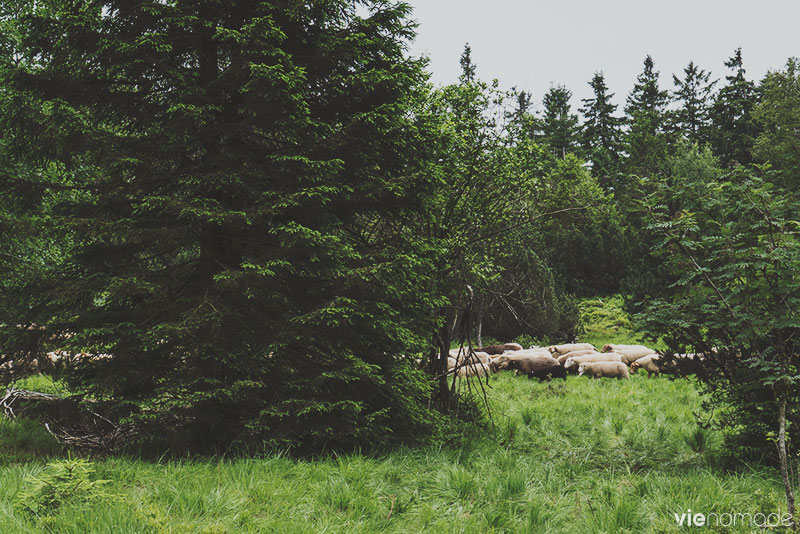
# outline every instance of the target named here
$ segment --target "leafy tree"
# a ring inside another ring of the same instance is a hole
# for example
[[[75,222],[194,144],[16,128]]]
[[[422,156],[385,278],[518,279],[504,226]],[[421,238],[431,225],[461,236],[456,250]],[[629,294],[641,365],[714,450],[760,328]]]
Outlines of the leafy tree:
[[[794,191],[798,191],[800,176],[800,67],[796,58],[790,58],[784,70],[769,72],[760,86],[762,96],[760,102],[753,111],[753,117],[759,129],[759,134],[753,147],[753,153],[757,160],[769,163],[776,170],[776,177],[780,184]]]
[[[411,356],[425,344],[438,300],[418,289],[432,270],[432,251],[412,232],[435,185],[426,168],[425,121],[412,113],[412,105],[425,95],[423,62],[405,57],[406,43],[414,33],[407,4],[377,1],[298,4],[294,2],[194,2],[70,2],[53,0],[6,16],[0,71],[2,94],[2,260],[10,273],[25,273],[24,264],[47,257],[56,242],[58,261],[38,267],[30,279],[3,283],[0,343],[15,359],[57,348],[112,356],[84,360],[69,377],[75,389],[115,402],[118,416],[129,415],[174,447],[216,452],[233,444],[326,447],[389,443],[426,436],[436,418],[426,407],[431,388]],[[17,328],[17,324],[47,325],[46,332]],[[36,225],[41,235],[32,241],[24,233]]]
[[[630,247],[624,234],[622,217],[597,180],[574,155],[569,155],[550,169],[544,179],[547,186],[548,194],[543,201],[547,205],[561,205],[567,197],[573,205],[583,206],[585,209],[569,211],[543,221],[535,227],[536,237],[531,239],[532,247],[546,257],[556,275],[556,279],[566,292],[581,297],[612,293],[619,289],[620,274],[629,262]],[[602,261],[587,261],[587,258],[602,258]]]
[[[752,114],[758,100],[757,91],[754,82],[746,80],[741,48],[737,48],[733,56],[724,65],[734,72],[726,77],[726,85],[719,90],[713,103],[712,112],[712,119],[714,135],[712,140],[714,151],[724,165],[728,165],[734,162],[745,165],[752,161],[751,151],[757,134]]]
[[[671,181],[656,179],[644,180],[643,214],[653,235],[653,254],[658,263],[657,275],[661,283],[652,287],[641,320],[652,335],[665,337],[674,352],[696,352],[697,375],[705,395],[710,422],[729,428],[746,444],[759,452],[776,450],[790,515],[795,513],[793,485],[789,475],[789,459],[800,436],[800,357],[800,324],[797,319],[800,308],[800,236],[796,222],[797,200],[760,177],[738,170],[721,176],[717,169],[711,172],[673,174]]]
[[[669,93],[659,88],[659,72],[655,70],[653,59],[648,55],[645,59],[642,73],[637,77],[637,82],[628,97],[625,109],[628,123],[628,130],[625,140],[627,155],[624,167],[629,174],[641,176],[652,175],[658,173],[667,154],[669,142],[665,134],[666,118],[666,107],[669,101]]]
[[[431,373],[440,378],[438,399],[445,405],[452,407],[456,383],[445,376],[448,352],[453,340],[466,342],[484,333],[485,322],[488,334],[505,336],[522,332],[543,337],[574,330],[576,316],[563,303],[563,288],[558,284],[551,264],[537,248],[541,223],[564,213],[585,209],[579,197],[568,207],[549,193],[555,187],[546,177],[553,159],[537,141],[536,121],[528,111],[530,99],[526,93],[500,91],[497,81],[489,83],[462,75],[458,83],[435,90],[418,116],[433,117],[439,126],[437,135],[425,143],[434,151],[432,174],[439,177],[441,186],[428,210],[433,219],[425,232],[441,260],[429,293],[448,297],[439,310],[439,328],[434,337],[437,347],[429,356]],[[516,318],[509,323],[499,322],[500,316]],[[561,191],[572,191],[564,181]]]
[[[581,141],[584,153],[592,163],[592,169],[600,184],[608,191],[615,189],[615,182],[618,173],[621,148],[622,126],[622,119],[614,116],[618,105],[612,103],[613,93],[609,94],[602,71],[597,72],[589,83],[594,92],[593,98],[583,99],[583,105],[581,111],[585,119],[582,128]]]
[[[544,113],[540,124],[542,133],[542,141],[556,158],[563,158],[569,153],[574,153],[579,146],[579,127],[577,114],[571,113],[570,100],[572,96],[571,91],[561,84],[551,87],[543,98]]]
[[[685,138],[694,143],[704,144],[710,141],[710,124],[711,98],[716,81],[710,81],[711,73],[699,68],[695,63],[691,61],[684,69],[684,79],[673,74],[673,82],[676,88],[672,94],[674,101],[680,105],[672,114],[673,127]]]

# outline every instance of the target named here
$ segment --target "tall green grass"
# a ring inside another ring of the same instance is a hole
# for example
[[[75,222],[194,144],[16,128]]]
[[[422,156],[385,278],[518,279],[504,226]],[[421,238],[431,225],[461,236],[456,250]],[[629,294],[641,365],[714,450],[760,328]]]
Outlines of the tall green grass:
[[[594,380],[570,376],[566,382],[540,383],[506,373],[492,377],[489,392],[496,429],[459,446],[399,450],[380,456],[353,454],[310,461],[275,454],[259,459],[151,463],[133,459],[113,458],[96,461],[96,478],[112,480],[104,489],[116,497],[102,502],[67,502],[48,515],[36,517],[14,505],[15,497],[27,487],[29,477],[42,473],[42,462],[16,461],[0,466],[0,532],[119,533],[286,533],[465,532],[664,533],[692,531],[679,529],[672,515],[690,509],[705,512],[774,512],[783,504],[780,482],[771,469],[743,465],[733,472],[722,469],[722,438],[717,431],[698,429],[692,414],[699,402],[691,381],[635,376],[630,381]]]

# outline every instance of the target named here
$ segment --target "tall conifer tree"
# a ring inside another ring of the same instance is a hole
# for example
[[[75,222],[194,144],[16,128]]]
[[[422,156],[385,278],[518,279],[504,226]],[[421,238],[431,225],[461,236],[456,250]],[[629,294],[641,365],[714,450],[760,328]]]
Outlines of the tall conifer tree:
[[[628,173],[641,176],[658,173],[667,154],[668,142],[665,134],[666,120],[666,108],[669,101],[669,93],[659,87],[659,73],[655,68],[652,57],[648,55],[645,60],[642,73],[637,77],[637,81],[628,97],[625,110],[629,127],[626,138],[627,159],[624,166]]]
[[[23,242],[27,230],[45,231],[34,258],[47,253],[47,242],[70,243],[70,254],[15,286],[5,284],[0,309],[0,346],[15,357],[60,348],[111,356],[83,362],[69,377],[75,389],[118,402],[143,424],[170,425],[171,446],[212,451],[236,443],[323,446],[353,446],[423,435],[431,419],[425,407],[430,390],[405,355],[419,349],[434,329],[432,305],[418,290],[418,278],[426,265],[404,224],[418,219],[425,193],[431,190],[428,173],[421,172],[423,127],[408,109],[424,89],[423,62],[406,58],[407,40],[414,34],[407,4],[378,1],[351,1],[196,2],[54,1],[14,19],[0,58],[3,141],[0,145],[3,246]],[[17,323],[46,325],[47,333],[16,328]]]
[[[716,80],[710,81],[711,73],[699,68],[694,62],[690,62],[684,69],[684,75],[683,79],[673,74],[673,81],[675,88],[671,96],[680,105],[672,114],[672,124],[679,134],[693,143],[704,144],[710,141],[711,99]]]
[[[563,158],[569,153],[575,152],[579,145],[579,125],[577,115],[571,112],[571,106],[570,102],[572,95],[571,91],[562,85],[551,86],[543,98],[544,113],[541,122],[542,138],[554,156],[558,158]]]
[[[581,111],[584,117],[581,141],[585,155],[592,163],[593,171],[599,182],[606,190],[614,189],[614,182],[619,169],[622,118],[614,116],[618,105],[612,103],[614,94],[608,92],[603,73],[598,71],[589,83],[593,90],[594,94],[593,98],[584,99]]]
[[[744,67],[741,48],[737,48],[732,57],[727,60],[724,65],[733,72],[725,78],[727,83],[719,91],[713,103],[713,150],[724,166],[736,162],[747,165],[752,160],[751,151],[758,132],[752,116],[753,111],[758,101],[757,90],[754,83],[746,78],[746,72]]]

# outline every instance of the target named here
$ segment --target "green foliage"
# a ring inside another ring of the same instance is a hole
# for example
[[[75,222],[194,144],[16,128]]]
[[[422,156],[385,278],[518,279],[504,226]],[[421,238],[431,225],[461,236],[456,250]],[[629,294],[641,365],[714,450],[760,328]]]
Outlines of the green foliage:
[[[460,341],[484,336],[506,341],[523,334],[544,338],[566,335],[575,328],[566,311],[563,286],[557,278],[553,263],[544,256],[547,250],[540,237],[546,223],[559,217],[560,192],[568,192],[583,202],[585,180],[565,176],[549,168],[558,165],[537,142],[538,122],[528,111],[529,97],[523,93],[501,91],[497,82],[487,83],[476,78],[468,49],[464,52],[460,82],[434,90],[419,112],[420,116],[429,117],[439,128],[429,141],[436,163],[430,170],[441,181],[429,206],[430,224],[420,230],[436,249],[439,259],[429,290],[433,294],[447,296],[439,312],[441,326],[435,337],[439,351],[431,351],[429,368],[441,377],[438,398],[447,402],[450,388],[444,375],[446,353],[454,338]],[[581,168],[575,157],[569,156],[567,166]],[[508,102],[514,102],[518,109],[511,110]]]
[[[3,136],[0,146],[0,229],[4,277],[0,301],[0,341],[4,354],[20,362],[53,349],[113,355],[105,359],[86,359],[66,377],[72,390],[119,403],[153,438],[174,448],[206,452],[271,445],[315,448],[385,445],[429,436],[435,416],[425,410],[432,389],[411,358],[430,339],[441,294],[421,290],[430,279],[436,250],[416,232],[437,178],[428,171],[428,124],[412,111],[426,91],[423,63],[404,54],[414,29],[405,3],[335,1],[317,5],[235,2],[220,9],[216,2],[132,4],[121,2],[81,5],[57,1],[5,13],[0,76]],[[46,325],[47,331],[17,328],[31,323]]]
[[[50,462],[39,475],[31,475],[24,481],[27,487],[18,494],[15,504],[24,511],[39,517],[53,514],[61,507],[69,504],[93,502],[111,502],[115,496],[104,489],[111,480],[93,479],[95,469],[93,463],[85,459],[71,458]]]
[[[623,229],[623,217],[595,178],[575,156],[569,155],[559,162],[551,169],[546,178],[549,188],[549,200],[554,205],[560,204],[568,210],[544,221],[537,227],[541,253],[556,274],[557,281],[564,287],[566,292],[582,297],[613,292],[619,289],[620,276],[630,261],[630,245]],[[569,199],[569,203],[565,205],[562,199]]]
[[[798,188],[796,177],[800,175],[800,146],[798,140],[800,129],[800,67],[796,58],[790,58],[784,69],[768,73],[760,85],[761,100],[753,111],[753,118],[760,130],[753,147],[753,154],[757,160],[769,163],[776,173],[781,185],[795,192]]]
[[[668,181],[650,180],[643,182],[648,191],[642,206],[653,240],[653,256],[658,260],[660,285],[653,285],[644,298],[647,305],[640,319],[650,335],[664,335],[671,352],[700,352],[694,363],[703,389],[708,395],[704,406],[710,413],[710,422],[734,430],[739,454],[756,452],[759,457],[765,454],[779,464],[783,475],[789,477],[788,458],[793,455],[800,435],[800,398],[797,387],[800,382],[798,315],[800,311],[800,240],[797,198],[757,174],[738,167],[729,173],[709,176],[707,172],[679,174]],[[779,441],[774,437],[785,431],[789,439]]]

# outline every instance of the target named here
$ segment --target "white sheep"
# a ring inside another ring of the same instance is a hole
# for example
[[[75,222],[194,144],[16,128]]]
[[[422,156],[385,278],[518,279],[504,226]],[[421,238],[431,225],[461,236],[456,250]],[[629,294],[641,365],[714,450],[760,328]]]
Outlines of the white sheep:
[[[569,370],[572,369],[576,369],[581,363],[598,362],[621,362],[622,358],[621,355],[614,353],[598,353],[593,353],[580,356],[571,357],[566,360],[564,364],[565,369]]]
[[[643,345],[633,345],[611,344],[605,344],[603,347],[601,352],[614,352],[625,355],[631,358],[635,358],[631,361],[642,357],[656,352],[656,351]]]
[[[631,364],[630,369],[630,373],[635,373],[637,369],[641,368],[648,372],[648,379],[654,374],[659,377],[661,370],[656,362],[661,359],[659,354],[650,354],[638,359]]]
[[[598,353],[595,349],[589,349],[587,350],[582,350],[569,352],[561,355],[557,357],[558,362],[563,365],[568,358],[572,357]]]
[[[565,354],[569,352],[581,350],[597,350],[594,346],[588,343],[573,343],[571,344],[553,345],[547,348],[552,354]]]
[[[629,379],[629,374],[627,365],[622,362],[616,362],[606,361],[604,362],[589,362],[581,363],[578,370],[578,376],[582,376],[588,374],[595,378],[610,377],[608,378]]]

